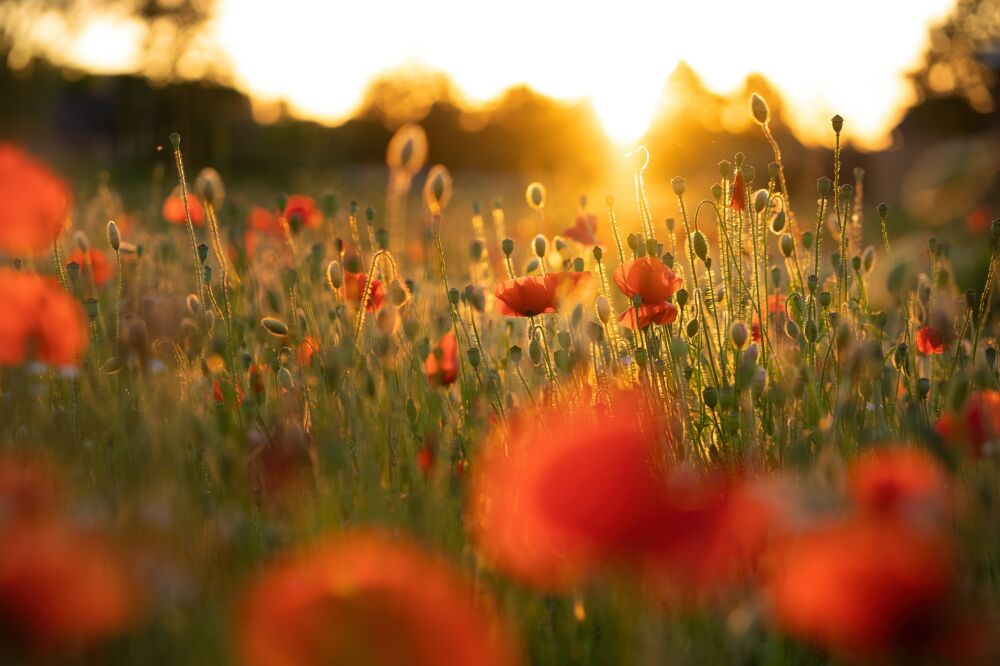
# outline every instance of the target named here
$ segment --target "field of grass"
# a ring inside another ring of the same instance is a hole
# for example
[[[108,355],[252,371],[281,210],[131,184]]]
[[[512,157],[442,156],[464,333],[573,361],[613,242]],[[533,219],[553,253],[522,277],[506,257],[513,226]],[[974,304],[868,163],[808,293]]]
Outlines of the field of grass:
[[[253,203],[209,168],[184,164],[182,137],[170,136],[164,196],[146,210],[128,210],[106,182],[90,202],[71,197],[73,187],[14,144],[0,147],[0,663],[139,664],[635,664],[996,663],[1000,584],[1000,386],[996,349],[1000,220],[974,241],[989,271],[975,290],[960,290],[945,240],[899,261],[886,228],[894,212],[864,198],[864,174],[841,165],[841,119],[831,122],[839,150],[812,192],[789,192],[764,101],[755,96],[749,108],[775,153],[772,165],[720,155],[718,183],[697,193],[681,177],[670,182],[669,209],[651,211],[645,182],[646,148],[631,154],[632,191],[582,198],[574,215],[553,215],[544,183],[525,183],[524,200],[485,198],[470,209],[452,202],[452,180],[445,166],[426,167],[423,131],[405,126],[387,147],[388,183],[372,208],[354,192],[268,193]]]

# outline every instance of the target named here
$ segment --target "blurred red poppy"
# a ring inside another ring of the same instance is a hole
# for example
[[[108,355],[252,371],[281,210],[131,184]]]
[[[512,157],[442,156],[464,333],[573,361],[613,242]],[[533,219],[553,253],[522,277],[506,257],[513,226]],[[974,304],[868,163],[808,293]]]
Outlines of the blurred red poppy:
[[[952,561],[950,544],[939,536],[905,528],[897,522],[856,520],[828,524],[811,530],[790,539],[775,550],[770,565],[767,586],[775,621],[783,631],[800,638],[818,642],[828,648],[868,660],[882,658],[898,650],[918,650],[946,626],[953,599]]]
[[[0,142],[0,249],[14,256],[41,254],[51,250],[52,245],[66,225],[70,211],[71,197],[68,185],[45,166],[14,145]]]
[[[595,245],[597,241],[596,235],[598,223],[598,219],[596,214],[587,212],[582,212],[576,216],[574,224],[566,229],[563,233],[564,236],[584,245]]]
[[[4,634],[24,649],[49,652],[81,648],[109,637],[128,627],[135,615],[135,595],[120,561],[107,543],[97,537],[54,523],[20,523],[0,532],[3,547],[0,551],[0,627],[4,627]]]
[[[277,215],[268,209],[258,206],[254,206],[248,214],[246,222],[247,228],[254,231],[273,236],[282,237],[284,234],[283,228]]]
[[[162,212],[163,218],[170,223],[179,225],[186,224],[187,220],[184,208],[184,201],[181,195],[181,189],[178,185],[164,202]],[[205,214],[202,205],[196,196],[189,191],[187,194],[188,208],[188,212],[190,213],[191,221],[194,226],[203,226],[205,221]]]
[[[917,331],[916,338],[916,343],[918,351],[924,355],[943,354],[945,350],[947,342],[944,336],[939,330],[929,325],[921,328]]]
[[[435,460],[435,452],[431,441],[426,441],[417,452],[416,457],[416,463],[419,470],[425,475],[430,474]]]
[[[103,252],[91,248],[86,254],[81,250],[74,251],[69,257],[69,262],[76,262],[80,267],[85,280],[92,278],[95,286],[100,289],[104,286],[114,273],[114,267]]]
[[[369,277],[365,274],[344,272],[344,286],[347,299],[360,308],[365,285]],[[373,277],[369,286],[367,300],[365,308],[368,312],[374,312],[381,308],[385,300],[386,290],[382,281]]]
[[[323,214],[317,205],[314,198],[304,195],[295,194],[288,197],[284,213],[286,219],[293,230],[300,226],[311,228],[319,227],[322,223],[323,219]]]
[[[746,211],[746,198],[745,183],[741,171],[738,169],[733,182],[732,195],[729,203],[729,207],[737,211]]]
[[[950,512],[951,502],[949,487],[949,476],[942,466],[927,452],[917,448],[898,446],[892,446],[868,451],[857,459],[850,468],[848,482],[850,493],[863,512],[873,516],[908,519],[923,523],[928,520],[935,521],[946,516]]]
[[[660,260],[647,257],[627,261],[616,269],[613,276],[616,284],[623,293],[630,299],[637,294],[644,305],[660,305],[670,299],[676,291],[680,288],[682,283],[679,277]]]
[[[942,414],[935,425],[935,431],[944,439],[950,443],[964,445],[972,456],[977,458],[1000,451],[1000,391],[992,390],[983,390],[971,393],[961,411]]]
[[[319,344],[317,340],[311,336],[305,336],[298,346],[297,354],[297,358],[300,366],[306,368],[310,367],[314,353],[319,349]]]
[[[328,538],[273,564],[253,586],[240,611],[238,625],[239,650],[247,666],[296,666],[349,664],[435,666],[442,664],[471,664],[493,666],[518,663],[516,650],[489,605],[477,603],[472,590],[445,562],[427,554],[408,541],[374,532],[363,532]]]
[[[0,365],[17,365],[31,358],[53,365],[76,365],[87,347],[88,336],[83,314],[78,303],[62,291],[54,280],[0,268]]]
[[[529,276],[516,278],[502,282],[495,289],[496,309],[499,315],[529,317],[556,312],[562,300],[575,294],[590,277],[590,272],[559,272],[540,276]]]
[[[425,360],[424,371],[430,383],[441,386],[447,386],[455,382],[458,376],[458,341],[453,329],[448,331],[443,335],[435,348],[430,351]]]
[[[775,293],[768,296],[768,314],[785,314],[785,298],[779,294]]]
[[[641,305],[637,310],[634,306],[629,308],[619,316],[618,321],[627,327],[634,330],[647,328],[651,324],[663,325],[671,323],[676,319],[678,311],[675,305],[667,301],[658,305]]]

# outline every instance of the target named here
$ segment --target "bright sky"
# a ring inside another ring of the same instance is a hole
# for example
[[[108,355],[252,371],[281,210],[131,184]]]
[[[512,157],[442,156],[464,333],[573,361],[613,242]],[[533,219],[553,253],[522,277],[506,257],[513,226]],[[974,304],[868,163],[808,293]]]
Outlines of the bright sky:
[[[903,73],[919,65],[930,23],[944,18],[956,0],[835,0],[763,0],[759,2],[716,0],[655,1],[431,0],[404,3],[399,0],[220,0],[206,38],[231,64],[235,85],[265,101],[286,101],[294,114],[330,122],[343,121],[357,110],[371,77],[408,64],[442,70],[451,76],[469,105],[493,100],[512,85],[523,84],[562,100],[590,99],[610,137],[626,142],[637,139],[645,130],[663,99],[664,82],[680,61],[685,60],[712,91],[722,94],[738,91],[748,73],[761,73],[775,85],[785,98],[785,118],[805,142],[826,141],[829,119],[835,112],[847,117],[851,139],[869,148],[881,147],[914,95]],[[132,22],[91,13],[88,23],[67,42],[68,61],[101,71],[127,70],[141,29]]]

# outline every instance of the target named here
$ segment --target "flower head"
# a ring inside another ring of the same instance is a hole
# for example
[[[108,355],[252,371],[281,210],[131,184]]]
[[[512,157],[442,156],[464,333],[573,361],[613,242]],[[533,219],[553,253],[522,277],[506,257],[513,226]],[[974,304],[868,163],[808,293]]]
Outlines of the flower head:
[[[529,276],[516,278],[505,281],[496,287],[495,292],[497,312],[504,316],[516,316],[529,317],[556,312],[561,301],[577,292],[590,277],[590,272],[560,272],[539,276]]]
[[[11,144],[1,143],[0,148],[0,249],[12,255],[35,255],[47,252],[66,225],[71,199],[70,191],[66,183],[50,171],[46,166]]]
[[[916,343],[918,351],[924,355],[943,354],[947,345],[947,341],[945,337],[937,328],[927,325],[918,330],[916,336]]]
[[[61,290],[55,281],[32,274],[23,274],[7,269],[0,269],[0,365],[17,365],[31,358],[53,365],[76,365],[87,346],[88,336],[82,312],[77,302]]]
[[[733,183],[732,195],[729,203],[729,207],[737,211],[746,211],[746,196],[745,183],[741,171],[737,170]]]
[[[436,346],[427,356],[424,363],[424,372],[430,382],[440,386],[448,386],[456,381],[458,374],[458,343],[454,330],[449,330],[441,338]]]
[[[584,245],[594,245],[598,242],[596,236],[598,224],[598,219],[596,214],[588,212],[581,212],[577,216],[573,225],[564,230],[562,235]]]
[[[87,279],[91,277],[97,289],[101,289],[114,274],[114,268],[104,253],[91,247],[85,254],[83,250],[76,250],[69,257],[69,262],[76,262],[81,268],[82,275]]]
[[[318,207],[314,198],[306,195],[295,194],[288,197],[284,212],[285,217],[293,230],[300,227],[313,228],[319,227],[323,221],[323,211]]]
[[[659,305],[667,301],[680,288],[682,283],[679,277],[661,261],[648,257],[644,257],[628,261],[616,269],[613,276],[616,284],[625,295],[630,298],[636,295],[640,297],[643,304],[650,305]]]
[[[618,317],[618,321],[632,330],[644,329],[653,324],[662,325],[672,323],[677,318],[678,310],[674,303],[665,302],[657,305],[642,305],[638,308],[630,307]]]
[[[365,286],[369,277],[363,273],[344,272],[344,286],[347,298],[351,302],[360,307]],[[385,300],[386,290],[382,280],[372,277],[369,287],[367,301],[365,305],[366,310],[373,313],[381,308]]]
[[[163,218],[170,223],[180,225],[186,224],[187,218],[185,214],[184,201],[179,184],[164,202],[162,210]],[[187,192],[188,210],[193,226],[203,226],[205,221],[204,209],[196,196],[190,192]]]
[[[923,522],[944,517],[950,509],[949,476],[942,466],[925,451],[911,447],[893,446],[866,452],[851,465],[848,482],[850,493],[863,512],[876,517],[901,518]]]

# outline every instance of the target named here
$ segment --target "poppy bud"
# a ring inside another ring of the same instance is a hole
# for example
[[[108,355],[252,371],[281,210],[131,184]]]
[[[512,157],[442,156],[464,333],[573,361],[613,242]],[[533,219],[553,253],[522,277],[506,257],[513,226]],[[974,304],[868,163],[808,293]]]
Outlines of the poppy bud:
[[[705,406],[713,410],[717,407],[719,399],[718,391],[715,387],[710,386],[703,388],[702,396]]]
[[[544,235],[538,233],[533,240],[533,248],[536,255],[539,259],[544,258],[547,252],[547,241]]]
[[[852,270],[859,273],[861,269],[862,265],[862,261],[861,257],[856,255],[856,256],[852,257],[851,262]]]
[[[671,182],[673,190],[676,196],[681,196],[685,193],[686,187],[686,181],[681,177],[674,177]]]
[[[748,330],[746,325],[742,322],[735,322],[730,329],[730,339],[733,345],[738,349],[742,349],[746,343],[748,338]]]
[[[696,256],[704,262],[708,254],[708,249],[707,240],[700,230],[696,230],[693,235],[693,248]]]
[[[777,213],[771,223],[770,228],[773,234],[778,234],[782,233],[786,224],[786,213],[782,210]]]
[[[798,340],[800,334],[800,330],[798,324],[794,320],[790,319],[785,323],[785,332],[788,337],[794,340]]]
[[[472,347],[467,350],[467,356],[469,360],[470,364],[473,368],[478,368],[480,364],[480,350],[476,347]]]
[[[752,115],[756,121],[762,125],[766,125],[769,119],[769,109],[764,99],[755,92],[751,97],[750,103]]]
[[[560,371],[567,373],[571,370],[572,365],[569,353],[566,350],[560,349],[554,352],[553,356],[555,364]]]
[[[529,358],[533,365],[537,366],[541,364],[542,360],[542,349],[541,345],[537,339],[532,339],[529,344]]]
[[[754,209],[756,213],[761,213],[768,205],[770,194],[766,189],[760,189],[755,193],[754,202]]]
[[[813,232],[809,231],[804,231],[801,238],[803,247],[807,250],[809,250],[812,248],[814,237]]]
[[[194,188],[195,192],[200,199],[217,209],[221,207],[225,197],[225,189],[221,177],[217,171],[210,167],[205,167],[198,174],[194,183]]]
[[[929,393],[931,386],[930,380],[925,377],[920,377],[917,382],[917,387],[918,395],[921,400],[925,400]]]
[[[786,258],[790,258],[794,251],[794,240],[790,233],[783,233],[779,239],[779,248],[782,254]]]
[[[605,296],[601,295],[596,298],[596,309],[598,316],[602,323],[607,324],[610,319],[611,313],[610,305],[608,300]]]
[[[603,341],[604,335],[604,327],[598,322],[592,321],[588,322],[587,329],[588,336],[591,340],[593,342],[598,344]]]
[[[452,287],[448,293],[448,298],[451,305],[457,306],[461,300],[461,294],[457,288]]]
[[[686,289],[682,288],[677,291],[675,295],[675,299],[678,306],[681,308],[685,307],[689,299],[689,293]]]
[[[780,174],[780,168],[777,162],[771,162],[768,166],[768,172],[770,180],[774,180],[778,178]]]
[[[289,335],[289,329],[285,323],[275,318],[266,317],[261,319],[261,325],[271,334],[279,337],[283,337]]]
[[[448,171],[444,166],[439,164],[432,167],[428,173],[423,192],[424,202],[433,215],[439,215],[447,205],[452,195],[452,180]]]
[[[285,367],[281,367],[278,371],[278,381],[281,388],[287,391],[291,391],[294,387],[294,381],[291,372]]]
[[[672,253],[668,252],[661,257],[661,262],[669,268],[673,269],[674,265],[675,259]]]
[[[389,231],[384,227],[379,227],[375,232],[374,236],[375,236],[376,243],[379,249],[383,250],[388,248],[389,242]]]
[[[810,343],[814,343],[818,337],[818,328],[815,319],[808,319],[805,326],[805,336],[806,340]]]
[[[110,247],[117,252],[120,248],[121,244],[121,239],[117,224],[112,220],[107,223],[107,236]]]
[[[741,152],[737,152],[734,157],[735,168],[738,170],[742,168],[745,160],[745,155]]]
[[[722,198],[723,193],[723,189],[720,183],[716,183],[711,186],[711,191],[713,198],[716,202],[720,202]]]
[[[870,273],[874,267],[876,256],[876,251],[874,245],[869,245],[864,250],[862,256],[862,266],[865,273]]]
[[[991,346],[986,348],[985,352],[985,356],[987,363],[991,369],[995,369],[997,360],[997,349]]]
[[[593,256],[596,261],[600,262],[603,257],[603,249],[599,246],[594,246],[593,251]]]
[[[764,367],[757,367],[751,380],[750,385],[751,393],[754,398],[758,397],[763,393],[767,386],[767,373]]]
[[[751,365],[755,365],[759,357],[759,348],[756,342],[752,342],[743,352],[743,362]]]
[[[831,123],[833,130],[836,134],[840,134],[842,130],[844,122],[844,119],[838,114],[831,119]]]
[[[698,334],[699,330],[699,321],[696,319],[691,319],[686,326],[686,334],[689,339],[694,337]]]
[[[327,280],[329,285],[332,290],[337,290],[342,286],[344,273],[343,274],[343,269],[339,261],[334,260],[329,263],[327,267]]]
[[[817,191],[820,197],[824,198],[828,196],[830,192],[832,187],[832,183],[831,179],[825,176],[823,176],[817,179]]]
[[[509,258],[512,253],[514,248],[514,241],[510,238],[504,238],[501,243],[501,248],[505,256]]]
[[[544,208],[546,197],[546,191],[544,185],[537,181],[529,184],[526,190],[525,197],[527,204],[534,210],[540,210]]]
[[[180,148],[181,141],[181,137],[178,133],[174,132],[169,135],[169,140],[172,146],[175,150]]]

